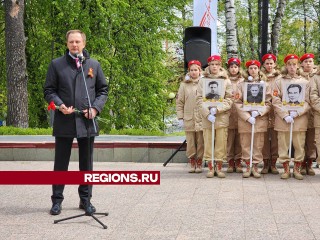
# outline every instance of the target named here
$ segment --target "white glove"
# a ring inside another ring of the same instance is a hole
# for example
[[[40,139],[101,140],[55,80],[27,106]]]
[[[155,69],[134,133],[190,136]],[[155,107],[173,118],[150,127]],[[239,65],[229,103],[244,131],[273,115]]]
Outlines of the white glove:
[[[213,108],[210,109],[210,113],[211,115],[215,115],[217,113],[217,109],[213,107]]]
[[[214,123],[216,119],[216,117],[210,114],[211,115],[208,115],[207,119],[212,123]]]
[[[256,121],[257,120],[253,117],[251,117],[247,120],[250,124],[254,125]]]
[[[179,121],[178,125],[179,127],[183,127],[184,126],[184,122],[183,119],[179,119],[178,121]]]
[[[287,116],[283,119],[288,123],[293,123],[294,121],[292,117],[291,116]]]
[[[257,111],[252,111],[251,114],[252,117],[255,118],[261,114]]]
[[[290,111],[290,117],[295,118],[299,115],[298,114],[297,111]]]

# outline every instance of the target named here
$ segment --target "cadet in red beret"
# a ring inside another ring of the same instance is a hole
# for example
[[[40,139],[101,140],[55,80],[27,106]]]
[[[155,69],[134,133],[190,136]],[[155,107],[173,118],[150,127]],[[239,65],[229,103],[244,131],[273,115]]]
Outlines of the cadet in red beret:
[[[237,85],[237,98],[235,102],[238,115],[238,129],[241,141],[242,159],[246,165],[246,172],[243,173],[243,177],[246,178],[250,177],[252,173],[255,178],[260,178],[261,176],[258,169],[258,164],[263,161],[262,151],[264,143],[264,135],[267,131],[268,123],[268,113],[270,109],[271,101],[271,93],[270,88],[263,73],[260,70],[260,62],[256,60],[250,60],[246,62],[247,71],[244,74],[244,81],[240,81]],[[264,103],[265,107],[260,111],[255,110],[249,111],[245,110],[243,107],[246,102],[253,104],[259,104]],[[251,170],[250,166],[251,134],[253,124],[255,126],[255,130],[253,145],[253,156],[252,160],[253,166]],[[262,84],[266,84],[266,94],[264,95],[260,89]],[[248,82],[257,83],[250,85],[252,88],[247,88]],[[247,95],[246,99],[243,97]]]
[[[314,112],[314,120],[315,134],[315,138],[318,155],[317,160],[317,164],[320,165],[320,66],[319,66],[317,71],[313,76],[310,83],[311,84],[311,88],[310,97],[312,108]],[[308,59],[304,60],[307,61],[307,60]],[[310,175],[310,170],[309,173]]]
[[[254,65],[258,66],[259,69],[261,65],[261,63],[257,60],[250,60],[248,61],[247,61],[245,65],[246,65],[247,68],[249,68],[249,66]]]
[[[204,77],[209,78],[214,80],[218,79],[222,79],[223,86],[220,86],[222,92],[213,94],[218,98],[212,97],[208,100],[215,101],[223,103],[218,105],[211,105],[208,107],[207,102],[204,102],[204,98],[206,99],[204,82],[203,78],[200,79],[197,90],[197,104],[202,117],[202,122],[204,141],[204,158],[208,163],[209,170],[206,175],[209,179],[213,177],[216,169],[216,175],[220,178],[224,178],[225,174],[222,170],[222,163],[227,159],[227,137],[229,122],[229,112],[232,105],[232,86],[227,74],[226,70],[223,69],[221,65],[221,57],[218,55],[214,55],[208,58],[208,66],[204,72]],[[212,144],[214,145],[214,161],[217,166],[212,166]],[[212,125],[214,128],[216,141],[212,143]],[[210,81],[212,85],[217,85],[217,81]],[[224,96],[219,94],[224,93]]]
[[[200,68],[201,66],[201,65],[200,61],[196,60],[191,60],[190,62],[189,60],[188,67],[189,69],[191,65],[195,64],[199,66]]]
[[[187,143],[186,155],[189,161],[190,166],[189,173],[198,173],[202,172],[202,160],[204,151],[203,134],[201,124],[201,117],[199,113],[198,109],[196,105],[196,94],[197,86],[202,74],[201,63],[197,60],[191,60],[188,64],[188,72],[185,78],[181,83],[178,91],[176,103],[176,107],[177,115],[180,127],[184,127]]]
[[[308,81],[297,73],[299,62],[298,56],[294,54],[289,54],[284,58],[285,66],[285,70],[280,78],[276,80],[274,85],[272,102],[275,110],[275,125],[274,129],[278,132],[278,146],[279,156],[278,161],[283,164],[284,172],[281,176],[282,179],[286,179],[290,178],[290,165],[291,157],[288,153],[289,148],[290,130],[291,125],[293,122],[292,143],[295,149],[294,154],[294,165],[293,174],[296,179],[301,180],[303,179],[300,169],[302,162],[304,161],[305,155],[304,147],[308,122],[308,115],[307,113],[310,108],[309,103],[309,98],[310,86]],[[301,93],[302,86],[305,86],[305,98],[296,103],[297,102],[290,103],[290,99],[287,105],[286,105],[283,103],[288,101],[285,96],[290,96],[290,91],[297,90],[298,93]],[[288,110],[287,106],[295,106],[297,110]]]
[[[317,152],[316,145],[314,140],[315,138],[314,117],[314,110],[310,109],[308,113],[308,128],[306,134],[305,155],[306,153],[305,160],[302,164],[301,167],[301,174],[304,175],[308,174],[309,175],[315,175],[315,171],[313,170],[312,165],[313,161],[316,160],[317,156]],[[300,64],[301,66],[299,70],[300,75],[301,75],[307,79],[310,83],[314,81],[315,81],[316,76],[317,68],[314,63],[314,54],[310,53],[306,53],[300,57]]]
[[[285,57],[284,62],[285,63],[287,63],[287,61],[292,60],[299,60],[299,57],[297,55],[293,54],[289,54]]]
[[[263,152],[263,158],[264,166],[261,172],[263,174],[267,174],[270,168],[271,173],[276,174],[280,174],[276,167],[276,164],[278,156],[278,150],[277,131],[274,130],[274,123],[275,119],[273,106],[271,106],[269,114],[269,119],[268,130],[265,134]],[[270,53],[268,53],[262,56],[262,64],[261,71],[265,74],[267,78],[267,82],[268,82],[271,88],[271,92],[273,92],[273,86],[276,79],[280,77],[280,71],[276,70],[276,63],[277,59],[276,56]]]
[[[237,172],[238,174],[243,172],[242,168],[241,159],[241,153],[240,136],[238,130],[238,116],[235,104],[232,105],[230,112],[228,132],[227,145],[227,156],[228,166],[227,173]],[[233,102],[235,101],[237,89],[237,85],[239,81],[243,81],[242,72],[240,67],[241,63],[240,59],[236,58],[230,58],[227,63],[228,71],[229,78],[231,81],[233,92]]]

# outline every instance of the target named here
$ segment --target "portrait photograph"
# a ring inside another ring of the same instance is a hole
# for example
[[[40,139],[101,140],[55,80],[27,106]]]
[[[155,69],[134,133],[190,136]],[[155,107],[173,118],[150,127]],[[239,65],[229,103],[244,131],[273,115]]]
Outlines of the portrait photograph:
[[[305,93],[306,85],[302,83],[285,83],[283,87],[283,105],[287,107],[288,110],[296,110],[294,109],[300,108],[304,106],[305,97]]]
[[[216,106],[220,104],[222,104],[222,99],[223,101],[225,93],[224,86],[224,80],[222,79],[215,79],[203,78],[203,96],[204,102],[208,102],[208,106]]]
[[[266,87],[265,83],[250,83],[246,82],[245,85],[243,100],[244,102],[244,106],[243,106],[245,111],[260,110],[261,110],[266,107],[265,106],[265,101]]]

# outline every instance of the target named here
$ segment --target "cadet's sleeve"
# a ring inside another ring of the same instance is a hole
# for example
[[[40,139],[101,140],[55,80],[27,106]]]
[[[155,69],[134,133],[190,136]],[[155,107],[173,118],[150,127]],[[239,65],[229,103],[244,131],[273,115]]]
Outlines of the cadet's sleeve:
[[[287,116],[289,116],[289,114],[287,110],[283,108],[282,101],[281,81],[279,78],[275,83],[273,88],[272,99],[272,104],[274,108],[275,113],[277,114],[283,119]]]
[[[185,84],[181,83],[179,88],[176,102],[176,110],[178,119],[183,119],[184,117],[184,113],[185,97],[184,85]]]
[[[311,105],[315,111],[319,112],[320,114],[320,105],[319,88],[319,84],[318,84],[320,81],[320,74],[317,82],[315,78],[311,83],[310,98]]]
[[[251,116],[251,115],[248,111],[244,111],[243,108],[243,82],[238,82],[237,86],[237,90],[235,96],[235,104],[237,111],[239,119],[240,117],[243,121],[247,121]]]
[[[207,118],[210,113],[210,112],[208,107],[204,106],[203,101],[203,79],[201,78],[198,83],[197,90],[197,106],[199,110],[201,115],[203,118]]]

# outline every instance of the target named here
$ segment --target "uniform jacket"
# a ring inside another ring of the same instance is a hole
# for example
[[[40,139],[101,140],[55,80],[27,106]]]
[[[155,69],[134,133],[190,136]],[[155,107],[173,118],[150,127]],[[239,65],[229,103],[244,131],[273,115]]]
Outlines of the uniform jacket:
[[[278,70],[274,70],[274,72],[272,73],[265,73],[266,77],[267,77],[267,81],[269,84],[271,90],[271,94],[273,93],[273,89],[276,79],[280,78],[281,76],[280,72]],[[268,128],[274,128],[275,120],[275,116],[274,109],[273,105],[271,105],[269,113],[269,117]]]
[[[241,133],[251,133],[252,129],[252,125],[247,121],[251,116],[251,112],[245,111],[243,109],[243,101],[244,101],[243,97],[245,90],[245,83],[249,81],[245,80],[241,80],[237,85],[237,90],[235,104],[238,114],[238,132]],[[270,110],[271,100],[271,91],[270,87],[268,83],[264,81],[266,85],[265,106],[266,106],[264,110],[263,111],[259,111],[260,115],[256,117],[256,121],[254,129],[255,129],[255,132],[265,132],[267,131],[268,123],[268,114]],[[257,78],[250,82],[254,82],[258,83],[261,82],[262,78]]]
[[[229,124],[229,129],[237,129],[238,127],[238,115],[236,107],[234,102],[235,100],[235,95],[237,91],[237,86],[238,82],[243,81],[243,79],[241,76],[233,77],[229,77],[231,81],[232,87],[232,97],[233,103],[230,111]]]
[[[77,69],[75,60],[68,54],[68,49],[65,55],[52,61],[49,66],[44,87],[44,95],[45,99],[48,103],[54,101],[55,105],[59,106],[64,103],[68,107],[72,106],[81,111],[88,108],[88,102],[81,68]],[[99,63],[95,60],[90,58],[89,54],[84,50],[83,52],[85,59],[83,63],[83,70],[88,92],[92,107],[96,109],[100,114],[107,100],[108,88],[104,74]],[[53,132],[53,136],[60,137],[74,137],[78,138],[87,137],[87,132],[85,123],[86,119],[80,114],[75,113],[67,115],[65,115],[61,112],[56,110],[54,115]],[[89,124],[90,136],[98,136],[98,125],[96,124],[97,128],[97,132],[94,132],[93,123],[90,119]]]
[[[201,117],[198,109],[196,103],[196,95],[197,87],[199,80],[200,79],[185,78],[181,83],[178,92],[176,103],[176,107],[177,115],[178,119],[183,119],[184,121],[184,125],[185,131],[201,131],[202,129]]]
[[[299,116],[295,118],[294,117],[293,131],[307,131],[308,121],[308,117],[307,113],[310,109],[309,101],[310,87],[309,81],[304,78],[300,76],[292,77],[288,75],[285,75],[280,78],[276,80],[274,87],[272,98],[272,103],[274,107],[275,113],[275,125],[274,129],[277,131],[290,131],[290,124],[286,123],[287,122],[283,119],[287,116],[289,116],[289,112],[285,109],[282,102],[283,94],[287,89],[283,89],[283,83],[291,83],[289,84],[298,83],[305,83],[306,85],[305,99],[304,104],[301,110],[297,111]]]
[[[229,121],[230,111],[232,104],[232,85],[225,70],[221,68],[217,75],[210,74],[209,71],[209,67],[207,67],[204,72],[204,77],[208,78],[217,79],[224,79],[224,85],[225,95],[223,100],[222,101],[222,106],[218,106],[217,109],[216,118],[214,126],[216,129],[219,128],[225,128],[229,126]],[[200,113],[202,117],[202,124],[203,128],[211,129],[212,127],[212,123],[206,118],[209,116],[210,112],[209,108],[204,105],[203,102],[203,78],[201,78],[198,84],[197,93],[197,105],[199,109]]]
[[[316,75],[317,71],[317,67],[314,67],[312,71],[309,73],[310,72],[305,72],[304,73],[303,68],[299,68],[299,74],[305,78],[309,81],[312,81],[313,79]],[[311,108],[308,112],[308,129],[314,127],[314,110]],[[311,84],[310,87],[311,89]]]
[[[311,105],[314,111],[314,127],[320,128],[320,66],[318,69],[318,72],[315,74],[314,75],[310,82],[311,86],[310,97]]]

